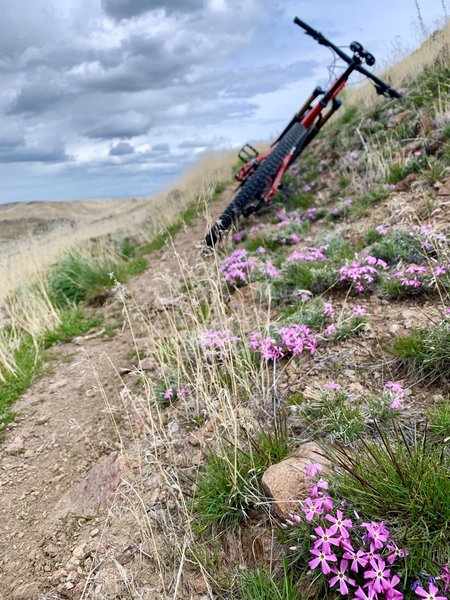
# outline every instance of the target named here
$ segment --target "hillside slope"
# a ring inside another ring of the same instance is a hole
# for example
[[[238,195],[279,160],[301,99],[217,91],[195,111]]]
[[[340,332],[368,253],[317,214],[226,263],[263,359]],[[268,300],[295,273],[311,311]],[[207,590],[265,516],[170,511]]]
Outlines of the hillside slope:
[[[0,514],[6,534],[0,538],[0,597],[7,599],[187,599],[294,600],[349,597],[410,598],[448,595],[449,501],[450,257],[448,231],[450,208],[450,61],[445,54],[407,86],[402,102],[380,102],[363,112],[351,107],[333,123],[290,171],[283,194],[273,204],[241,224],[215,256],[204,258],[196,246],[205,232],[204,216],[182,229],[161,250],[148,254],[149,268],[108,293],[86,311],[102,318],[102,324],[87,334],[50,348],[45,368],[16,405],[19,417],[7,427],[2,459]],[[232,198],[231,188],[210,209],[216,217]]]

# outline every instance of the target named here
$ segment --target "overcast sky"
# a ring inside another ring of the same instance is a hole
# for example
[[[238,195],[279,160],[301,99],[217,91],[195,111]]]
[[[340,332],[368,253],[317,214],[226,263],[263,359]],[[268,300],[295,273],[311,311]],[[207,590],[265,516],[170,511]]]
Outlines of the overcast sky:
[[[394,55],[398,47],[418,45],[420,38],[415,0],[111,0],[0,0],[0,203],[36,199],[71,199],[136,196],[156,193],[177,177],[195,156],[208,149],[227,148],[257,139],[271,139],[285,124],[316,82],[326,83],[330,52],[316,43],[291,22],[297,15],[340,45],[357,38],[382,63]],[[449,0],[419,0],[423,18],[430,31],[443,21]]]

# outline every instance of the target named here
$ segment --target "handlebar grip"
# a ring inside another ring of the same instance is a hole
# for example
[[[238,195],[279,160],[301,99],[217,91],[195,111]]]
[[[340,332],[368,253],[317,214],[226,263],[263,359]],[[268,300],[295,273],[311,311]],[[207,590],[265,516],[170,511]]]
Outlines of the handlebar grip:
[[[321,38],[323,37],[321,33],[317,31],[301,20],[297,17],[294,18],[294,23],[298,25],[303,28],[308,35],[310,35],[316,39]]]

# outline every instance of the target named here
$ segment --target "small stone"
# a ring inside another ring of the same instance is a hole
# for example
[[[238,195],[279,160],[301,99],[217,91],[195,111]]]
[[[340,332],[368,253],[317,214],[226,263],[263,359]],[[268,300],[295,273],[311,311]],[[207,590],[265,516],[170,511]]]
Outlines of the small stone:
[[[92,537],[96,537],[98,535],[99,531],[99,529],[97,528],[92,530],[91,529],[90,536]]]
[[[40,592],[37,586],[34,582],[30,582],[20,586],[13,591],[12,598],[15,600],[37,600],[40,596]]]
[[[51,580],[52,578],[52,581],[56,583],[56,582],[61,581],[65,579],[67,575],[67,570],[63,568],[58,568],[53,574]]]
[[[75,548],[72,552],[72,556],[77,559],[81,559],[84,557],[85,553],[85,546],[83,545],[75,547]]]
[[[24,444],[25,444],[24,440],[25,439],[20,436],[16,436],[6,445],[5,449],[6,453],[11,455],[20,454],[25,451],[24,450]]]

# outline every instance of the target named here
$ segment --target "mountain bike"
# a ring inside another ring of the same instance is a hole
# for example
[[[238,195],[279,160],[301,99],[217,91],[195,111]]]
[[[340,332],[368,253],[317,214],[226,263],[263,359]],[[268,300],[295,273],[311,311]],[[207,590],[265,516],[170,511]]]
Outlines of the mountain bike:
[[[370,67],[375,64],[375,58],[357,42],[350,43],[351,56],[347,55],[344,51],[296,16],[293,22],[305,30],[305,34],[311,36],[320,44],[329,48],[348,65],[326,90],[317,86],[279,136],[265,153],[260,154],[248,143],[240,150],[238,157],[244,164],[234,177],[239,183],[238,192],[233,201],[225,210],[206,235],[204,242],[207,247],[212,248],[219,240],[224,237],[233,224],[241,215],[246,216],[258,210],[271,199],[280,186],[283,175],[286,171],[297,159],[331,117],[343,104],[337,97],[346,85],[353,71],[358,71],[372,81],[378,94],[391,98],[400,98],[401,94],[362,66],[363,62]]]

